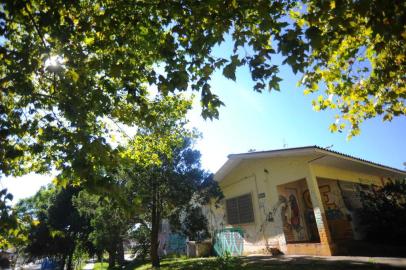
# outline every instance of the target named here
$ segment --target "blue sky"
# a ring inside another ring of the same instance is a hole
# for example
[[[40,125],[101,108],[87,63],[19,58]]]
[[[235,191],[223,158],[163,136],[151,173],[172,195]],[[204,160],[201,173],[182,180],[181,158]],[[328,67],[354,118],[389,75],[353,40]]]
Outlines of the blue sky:
[[[236,82],[224,79],[220,74],[215,76],[212,83],[214,92],[219,95],[226,106],[220,110],[220,119],[212,122],[203,120],[195,117],[190,120],[203,133],[204,138],[198,143],[198,147],[202,153],[204,167],[216,171],[226,160],[226,155],[233,153],[245,152],[250,149],[263,150],[278,149],[284,146],[293,147],[311,145],[318,145],[322,147],[333,145],[332,149],[369,160],[402,169],[404,168],[403,164],[406,160],[406,117],[396,118],[391,122],[384,122],[379,118],[368,120],[361,125],[361,134],[347,141],[347,133],[331,133],[328,126],[334,122],[335,112],[329,111],[315,112],[312,108],[311,101],[314,96],[303,96],[303,91],[295,85],[300,76],[294,76],[289,67],[281,67],[281,76],[284,80],[281,84],[281,92],[265,92],[261,94],[253,91],[249,73],[245,70],[239,71]]]
[[[381,117],[368,120],[361,125],[361,134],[347,141],[347,133],[331,133],[328,126],[335,121],[335,112],[330,110],[317,112],[312,109],[311,101],[321,93],[305,96],[302,88],[297,88],[297,83],[301,78],[301,74],[294,75],[289,66],[280,65],[281,91],[257,93],[253,91],[253,85],[248,68],[238,69],[236,82],[225,79],[219,71],[214,77],[212,81],[213,92],[219,96],[226,106],[220,109],[220,119],[212,122],[204,121],[197,116],[199,109],[195,106],[191,121],[203,134],[203,138],[197,145],[202,153],[202,162],[204,167],[215,172],[226,160],[227,154],[245,152],[250,149],[265,150],[312,145],[324,147],[333,145],[332,149],[341,152],[401,169],[406,168],[403,164],[406,160],[406,117],[399,117],[389,122],[383,122]],[[228,39],[225,44],[215,50],[216,55],[230,55],[231,47]],[[281,56],[276,56],[273,63],[280,64],[283,60]]]
[[[189,117],[192,125],[202,132],[203,138],[197,142],[196,147],[202,152],[202,164],[205,169],[215,172],[226,160],[228,154],[246,152],[250,149],[263,150],[279,149],[285,146],[290,147],[317,145],[324,147],[334,145],[331,149],[397,168],[404,169],[403,162],[406,162],[406,117],[396,118],[391,122],[382,122],[381,118],[377,118],[366,121],[361,126],[361,134],[347,141],[347,133],[330,133],[328,127],[334,120],[335,113],[331,111],[316,112],[312,110],[311,101],[314,96],[303,96],[303,89],[297,88],[296,83],[300,79],[300,75],[295,76],[287,66],[280,66],[280,76],[284,79],[281,83],[281,92],[270,92],[257,93],[252,90],[253,83],[247,68],[238,69],[236,82],[224,78],[219,71],[212,79],[212,91],[218,95],[225,104],[220,110],[220,118],[214,121],[204,120],[200,117],[200,108],[196,97],[194,109],[190,112]],[[41,186],[50,182],[52,177],[48,176],[28,175],[18,179],[10,178],[1,180],[0,187],[7,187],[15,197],[14,203],[21,198],[33,195]],[[216,49],[216,54],[223,54],[227,55],[231,52],[227,42],[224,46]],[[276,63],[280,63],[282,58],[276,57]]]

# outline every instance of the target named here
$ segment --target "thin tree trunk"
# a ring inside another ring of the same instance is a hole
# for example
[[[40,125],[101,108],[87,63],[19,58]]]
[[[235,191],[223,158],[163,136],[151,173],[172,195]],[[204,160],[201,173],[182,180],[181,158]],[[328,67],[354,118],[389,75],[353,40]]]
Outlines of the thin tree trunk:
[[[97,260],[98,262],[102,262],[103,264],[103,254],[104,250],[102,251],[98,251],[96,252]]]
[[[117,245],[117,262],[120,266],[124,266],[125,264],[124,251],[123,240],[120,236],[120,238]]]
[[[17,249],[15,254],[17,255],[13,258],[12,265],[12,269],[15,270],[17,265],[17,262],[19,258],[19,255],[21,251],[18,249]]]
[[[73,270],[73,257],[76,246],[76,245],[75,241],[73,241],[71,249],[69,251],[68,257],[67,270]],[[75,240],[75,237],[74,238]]]
[[[68,257],[67,270],[71,270],[73,269],[72,265],[73,267],[72,261],[73,263],[73,252],[71,252],[71,253]]]
[[[108,268],[111,269],[115,267],[116,257],[116,248],[113,248],[108,251],[109,255],[109,264]]]
[[[158,253],[159,241],[158,243],[159,223],[159,217],[158,202],[156,186],[154,184],[153,189],[153,196],[152,208],[151,231],[151,251],[150,253],[152,265],[155,269],[160,267],[160,262]]]
[[[67,257],[65,253],[62,258],[62,260],[61,269],[65,269],[66,261]]]

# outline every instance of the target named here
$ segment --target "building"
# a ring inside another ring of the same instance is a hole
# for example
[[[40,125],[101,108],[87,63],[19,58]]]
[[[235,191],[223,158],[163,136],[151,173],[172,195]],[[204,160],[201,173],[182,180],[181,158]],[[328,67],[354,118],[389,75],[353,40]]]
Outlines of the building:
[[[209,222],[209,229],[213,232],[224,231],[225,228],[240,228],[243,233],[244,254],[255,253],[266,253],[279,251],[285,254],[334,255],[349,241],[362,239],[363,235],[357,214],[361,208],[360,190],[368,191],[375,186],[381,186],[392,179],[402,179],[406,177],[406,172],[316,146],[304,147],[229,155],[227,161],[214,176],[226,196],[217,206],[213,203],[204,207],[203,210]],[[233,236],[228,234],[226,241]]]

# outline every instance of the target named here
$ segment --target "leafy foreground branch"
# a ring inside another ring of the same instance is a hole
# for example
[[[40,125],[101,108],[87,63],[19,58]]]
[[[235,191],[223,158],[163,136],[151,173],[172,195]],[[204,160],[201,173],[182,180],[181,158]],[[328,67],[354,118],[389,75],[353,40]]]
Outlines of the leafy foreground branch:
[[[216,118],[222,102],[212,90],[210,82],[215,72],[221,72],[228,79],[236,80],[236,69],[245,66],[250,70],[254,91],[280,90],[279,66],[273,61],[277,55],[282,55],[283,63],[289,65],[293,71],[303,74],[301,82],[306,88],[305,93],[317,92],[321,95],[313,102],[316,110],[332,109],[337,111],[337,121],[331,127],[332,131],[343,130],[348,123],[351,136],[359,133],[361,122],[381,114],[387,120],[406,114],[405,100],[406,94],[405,81],[406,54],[405,1],[353,0],[334,1],[270,1],[266,0],[250,1],[208,1],[203,4],[197,1],[53,1],[33,0],[25,1],[3,0],[0,4],[0,173],[14,176],[32,172],[45,173],[53,169],[69,174],[75,173],[78,181],[88,181],[92,174],[90,161],[110,157],[112,150],[105,141],[117,131],[106,124],[107,118],[118,125],[138,126],[147,123],[157,123],[163,108],[158,100],[149,99],[149,87],[155,86],[163,97],[192,89],[200,94],[203,118]],[[226,38],[233,47],[220,55],[214,53],[216,47],[225,43]]]

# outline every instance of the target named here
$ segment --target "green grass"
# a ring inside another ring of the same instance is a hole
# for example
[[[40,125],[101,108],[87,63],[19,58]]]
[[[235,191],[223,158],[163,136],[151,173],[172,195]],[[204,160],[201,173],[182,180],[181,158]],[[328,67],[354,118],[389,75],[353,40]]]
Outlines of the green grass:
[[[278,262],[267,262],[251,260],[244,257],[239,258],[233,257],[210,257],[208,258],[173,258],[161,260],[161,266],[160,270],[235,270],[239,269],[244,270],[256,270],[260,269],[277,270],[343,270],[354,269],[358,270],[383,269],[395,269],[385,266],[381,266],[370,263],[336,262],[328,263],[320,261],[300,263]],[[127,267],[126,270],[148,270],[152,268],[150,263],[145,263],[139,266]]]
[[[161,260],[161,268],[162,270],[177,269],[194,269],[198,270],[202,269],[220,269],[216,267],[216,263],[217,259],[213,257],[209,258],[175,258],[165,259]],[[151,265],[150,263],[146,263],[138,267],[134,268],[134,270],[146,270],[151,269]]]
[[[93,270],[104,270],[108,268],[108,263],[106,262],[102,262],[104,263],[97,262],[99,263],[95,263],[94,266]]]

